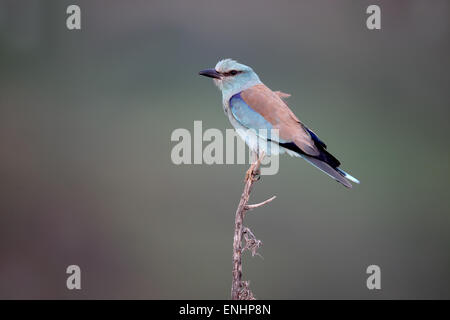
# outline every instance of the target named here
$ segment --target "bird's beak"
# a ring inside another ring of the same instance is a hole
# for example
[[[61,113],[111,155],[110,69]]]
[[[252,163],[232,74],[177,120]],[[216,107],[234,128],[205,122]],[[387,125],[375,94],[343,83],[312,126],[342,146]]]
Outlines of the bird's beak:
[[[200,71],[199,74],[200,75],[216,79],[221,79],[221,74],[219,73],[214,69],[205,69],[207,70]]]

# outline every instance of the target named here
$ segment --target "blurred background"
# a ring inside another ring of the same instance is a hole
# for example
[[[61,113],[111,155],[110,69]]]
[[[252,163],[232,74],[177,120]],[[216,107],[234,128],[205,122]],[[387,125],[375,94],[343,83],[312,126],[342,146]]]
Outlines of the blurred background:
[[[214,66],[219,59],[230,57],[253,67],[264,83],[273,89],[293,94],[288,103],[296,115],[328,144],[328,148],[362,184],[349,191],[300,159],[282,156],[278,175],[264,177],[256,185],[250,202],[258,202],[277,194],[276,201],[247,215],[246,223],[264,244],[260,252],[265,259],[244,254],[243,276],[258,299],[380,299],[450,298],[450,205],[449,188],[450,26],[448,1],[214,1],[206,0],[184,1],[0,1],[0,298],[226,299],[230,296],[234,215],[243,186],[243,177],[248,165],[174,165],[171,161],[171,132],[178,127],[192,131],[194,120],[203,120],[203,128],[232,128],[222,111],[221,95],[210,80],[197,75],[199,70]],[[66,30],[66,6],[76,3],[81,7],[81,31]],[[366,8],[371,4],[381,5],[381,31],[369,31],[366,27]],[[66,267],[72,264],[80,265],[82,291],[66,289]],[[373,263],[381,267],[381,290],[368,291],[366,268]]]

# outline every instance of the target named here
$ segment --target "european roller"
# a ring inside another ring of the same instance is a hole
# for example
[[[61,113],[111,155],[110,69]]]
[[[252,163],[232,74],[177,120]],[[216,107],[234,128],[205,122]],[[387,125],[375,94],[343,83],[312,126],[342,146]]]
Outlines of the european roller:
[[[218,62],[214,69],[209,69],[199,72],[200,75],[212,78],[221,91],[224,110],[234,128],[247,144],[252,152],[259,154],[263,152],[267,154],[274,153],[286,153],[292,156],[301,157],[346,187],[351,188],[352,186],[350,182],[359,183],[357,179],[339,168],[340,162],[331,154],[327,150],[326,144],[311,130],[306,127],[293,113],[284,100],[291,95],[278,91],[273,91],[263,84],[256,73],[248,66],[239,63],[231,59],[226,59]],[[272,131],[276,129],[278,134],[274,137],[267,133]]]

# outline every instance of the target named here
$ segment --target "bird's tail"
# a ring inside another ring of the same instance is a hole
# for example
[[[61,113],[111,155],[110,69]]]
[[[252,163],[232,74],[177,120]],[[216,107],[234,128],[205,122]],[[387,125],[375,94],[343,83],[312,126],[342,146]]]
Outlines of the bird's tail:
[[[325,162],[322,161],[316,158],[312,157],[302,154],[303,155],[299,155],[302,157],[311,164],[313,165],[332,178],[343,185],[348,188],[352,188],[352,184],[347,180],[350,180],[356,183],[360,182],[355,178],[348,174],[344,171],[338,168],[334,168]]]
[[[301,157],[314,166],[335,180],[343,185],[348,188],[353,188],[349,180],[359,185],[360,181],[343,170],[337,167],[335,167],[324,161],[315,157],[309,156],[303,153],[297,152],[284,147],[280,150],[287,152],[290,156]],[[336,159],[337,165],[340,164]]]
[[[346,178],[350,180],[355,183],[360,184],[360,181],[343,170],[339,168],[336,168],[336,170]]]

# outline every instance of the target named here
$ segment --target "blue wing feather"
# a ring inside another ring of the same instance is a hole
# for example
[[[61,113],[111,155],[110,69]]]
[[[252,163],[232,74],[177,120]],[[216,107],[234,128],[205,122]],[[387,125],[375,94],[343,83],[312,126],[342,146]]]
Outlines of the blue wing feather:
[[[319,139],[317,135],[312,131],[309,129],[305,127],[308,132],[312,138],[313,140],[314,141],[319,144],[324,148],[326,149],[327,147],[325,143]]]

